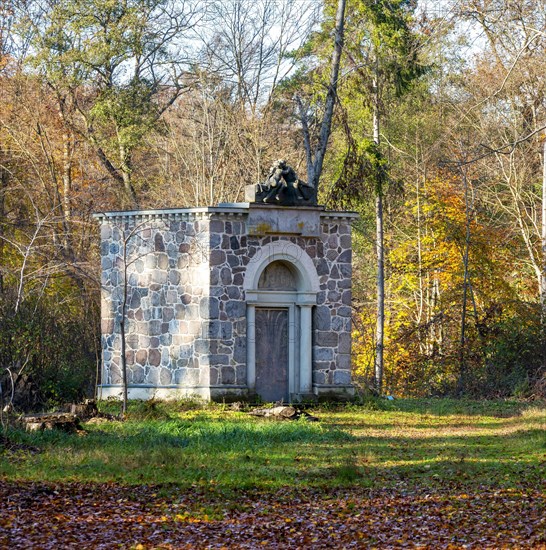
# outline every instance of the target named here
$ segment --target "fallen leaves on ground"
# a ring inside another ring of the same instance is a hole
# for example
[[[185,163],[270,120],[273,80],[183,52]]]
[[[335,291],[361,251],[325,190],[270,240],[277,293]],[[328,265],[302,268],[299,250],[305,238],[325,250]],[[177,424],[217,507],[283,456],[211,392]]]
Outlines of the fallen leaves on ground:
[[[123,486],[116,484],[65,483],[59,484],[0,481],[0,548],[92,548],[96,549],[125,548],[145,549],[152,548],[291,548],[358,548],[367,547],[390,548],[546,548],[546,496],[537,488],[503,489],[479,488],[470,493],[464,486],[450,485],[442,489],[406,488],[371,490],[354,487],[332,491],[317,489],[302,491],[287,489],[270,493],[249,490],[223,496],[217,487],[180,489],[175,486]]]

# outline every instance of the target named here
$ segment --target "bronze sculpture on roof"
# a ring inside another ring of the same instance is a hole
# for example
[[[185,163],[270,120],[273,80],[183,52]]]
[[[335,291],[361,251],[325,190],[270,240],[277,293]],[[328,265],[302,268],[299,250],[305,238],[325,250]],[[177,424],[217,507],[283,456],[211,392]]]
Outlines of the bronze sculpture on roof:
[[[273,204],[281,206],[316,206],[316,196],[314,187],[299,179],[293,168],[287,164],[286,160],[280,159],[273,163],[268,173],[266,180],[262,183],[247,186],[246,191],[246,199],[250,202]]]

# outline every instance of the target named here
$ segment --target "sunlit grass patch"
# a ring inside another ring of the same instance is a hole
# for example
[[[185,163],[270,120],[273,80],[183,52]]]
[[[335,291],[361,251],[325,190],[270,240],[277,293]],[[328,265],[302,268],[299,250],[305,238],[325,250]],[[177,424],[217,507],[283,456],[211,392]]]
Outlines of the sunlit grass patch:
[[[545,409],[539,406],[470,403],[449,402],[443,403],[402,401],[389,402],[387,408],[371,409],[353,406],[324,408],[314,411],[321,422],[262,420],[223,406],[188,407],[184,404],[136,404],[124,422],[114,420],[86,427],[86,435],[72,435],[56,432],[32,434],[16,431],[9,433],[10,439],[41,450],[35,453],[0,454],[0,476],[10,479],[50,480],[113,481],[129,484],[173,484],[180,487],[201,486],[211,491],[250,488],[273,490],[283,487],[340,487],[352,485],[375,487],[402,485],[439,485],[446,483],[510,486],[539,483],[545,472]]]

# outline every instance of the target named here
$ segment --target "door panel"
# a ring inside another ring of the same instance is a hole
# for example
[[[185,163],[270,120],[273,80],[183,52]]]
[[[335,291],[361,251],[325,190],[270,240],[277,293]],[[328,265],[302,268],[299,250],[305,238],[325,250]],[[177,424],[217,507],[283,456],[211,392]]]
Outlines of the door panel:
[[[265,402],[274,402],[282,400],[288,402],[289,398],[288,375],[288,352],[289,348],[288,329],[288,308],[256,308],[255,323],[256,353],[256,392]]]

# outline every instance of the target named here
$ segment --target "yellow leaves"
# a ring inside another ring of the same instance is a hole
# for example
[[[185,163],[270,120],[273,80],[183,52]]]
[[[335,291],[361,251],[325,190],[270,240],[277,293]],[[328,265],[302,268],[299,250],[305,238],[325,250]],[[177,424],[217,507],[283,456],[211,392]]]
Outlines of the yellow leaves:
[[[443,175],[407,192],[403,220],[397,219],[397,228],[387,236],[388,264],[386,291],[385,350],[385,377],[389,390],[400,395],[418,388],[445,387],[452,384],[455,376],[465,275],[464,257],[469,233],[468,249],[467,311],[472,310],[471,325],[483,320],[493,324],[501,315],[508,315],[523,292],[513,284],[514,254],[501,226],[494,226],[480,209],[475,196],[470,204],[465,201],[465,190],[459,177]],[[375,296],[370,292],[365,306],[361,308],[355,323],[357,330],[353,335],[356,375],[372,376],[375,353]]]
[[[187,512],[176,514],[173,517],[174,521],[192,524],[206,522],[212,521],[207,513],[199,514],[199,517],[196,517],[195,514],[191,514]],[[171,521],[171,517],[163,516],[159,520],[164,522]]]

